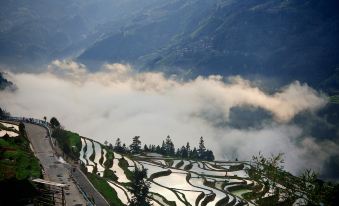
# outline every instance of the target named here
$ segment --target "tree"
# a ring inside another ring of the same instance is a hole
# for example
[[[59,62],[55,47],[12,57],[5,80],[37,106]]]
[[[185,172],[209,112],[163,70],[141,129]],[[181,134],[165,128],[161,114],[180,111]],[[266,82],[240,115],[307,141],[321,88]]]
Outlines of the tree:
[[[168,135],[166,139],[164,147],[165,147],[165,154],[167,155],[174,156],[175,152],[174,144],[173,143],[169,135]]]
[[[122,153],[128,153],[128,149],[125,143],[123,143],[122,149]]]
[[[130,150],[132,154],[135,154],[140,153],[141,149],[141,141],[139,140],[140,138],[140,136],[135,136],[133,139],[132,144],[130,146]]]
[[[150,144],[149,148],[151,152],[156,152],[156,147],[157,146],[153,145]]]
[[[155,152],[161,154],[162,154],[162,149],[158,144],[155,149]]]
[[[187,158],[188,156],[188,152],[185,146],[182,146],[181,150],[180,151],[181,158]]]
[[[60,122],[56,119],[58,118],[52,117],[50,120],[50,124],[51,124],[53,128],[59,128],[60,126]]]
[[[151,150],[149,148],[145,143],[144,147],[143,151],[144,149],[144,152],[149,152]]]
[[[175,153],[176,158],[177,157],[181,157],[181,149],[180,151],[179,147]]]
[[[163,155],[167,154],[166,153],[166,149],[165,142],[164,140],[162,143],[161,149],[160,147],[161,151],[160,149],[161,152],[159,152]]]
[[[9,141],[10,140],[14,138],[10,138],[10,137],[7,133],[1,138],[5,140],[5,141]]]
[[[147,170],[145,169],[140,169],[136,166],[133,175],[130,190],[132,197],[129,203],[129,206],[149,206],[151,205],[149,195],[150,183],[146,180],[147,176]]]
[[[199,158],[198,153],[196,148],[195,146],[190,154],[190,158],[194,159],[198,159]]]
[[[4,109],[0,108],[0,118],[5,118],[10,116],[10,113]]]
[[[213,152],[211,150],[207,150],[205,153],[205,157],[204,160],[210,161],[214,161],[215,158]]]
[[[115,145],[115,147],[119,147],[117,148],[121,147],[121,142],[120,138],[117,138]]]
[[[338,194],[338,185],[336,186],[318,179],[318,175],[311,170],[306,170],[300,177],[296,177],[287,172],[283,168],[282,163],[284,163],[283,154],[272,155],[266,159],[260,151],[258,156],[253,156],[252,161],[251,168],[246,171],[252,179],[258,182],[260,181],[264,183],[266,189],[273,198],[262,198],[260,195],[256,202],[260,205],[332,205],[336,205],[333,201],[333,195]],[[296,199],[299,203],[295,204]]]
[[[25,126],[23,122],[20,122],[19,127],[19,132],[22,137],[26,136],[25,135]]]
[[[300,188],[303,188],[306,194],[307,198],[305,199],[305,203],[308,205],[337,205],[338,203],[339,188],[339,184],[333,184],[330,182],[325,182],[321,180],[318,178],[318,174],[313,171],[309,169],[304,171],[304,172],[301,176],[301,180],[302,180],[299,185]]]
[[[120,138],[117,138],[114,148],[115,151],[121,153],[125,152],[123,151],[123,147],[121,146],[121,142]]]
[[[190,152],[190,145],[188,141],[186,145],[187,156],[185,156],[185,158],[189,158],[191,150]]]
[[[198,155],[200,159],[204,159],[204,157],[206,149],[204,143],[203,137],[201,137],[199,143]]]
[[[263,182],[264,186],[268,191],[271,196],[276,198],[268,198],[264,199],[260,195],[258,202],[261,205],[265,205],[269,204],[274,205],[278,204],[279,198],[278,198],[281,188],[276,184],[281,181],[281,176],[283,169],[282,163],[284,163],[283,156],[283,152],[276,155],[271,154],[269,158],[264,157],[264,156],[260,151],[258,156],[252,156],[252,165],[251,169],[247,171],[250,177],[252,177],[255,181],[259,182]],[[286,183],[286,180],[282,181]],[[291,199],[295,199],[294,197]]]

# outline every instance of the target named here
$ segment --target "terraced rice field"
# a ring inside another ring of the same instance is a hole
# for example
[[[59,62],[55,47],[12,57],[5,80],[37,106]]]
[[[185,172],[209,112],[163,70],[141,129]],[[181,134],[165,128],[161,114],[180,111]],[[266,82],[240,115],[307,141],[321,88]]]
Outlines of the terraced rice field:
[[[10,137],[14,137],[18,136],[19,129],[18,125],[8,123],[4,122],[0,122],[0,137],[2,137],[7,134]]]
[[[244,169],[251,167],[245,162],[217,162],[197,161],[165,158],[158,154],[147,154],[134,156],[130,155],[126,156],[115,152],[110,153],[114,156],[108,159],[108,152],[104,146],[87,138],[81,139],[82,145],[79,160],[86,166],[87,172],[94,172],[98,175],[106,180],[112,189],[116,191],[118,197],[123,204],[127,204],[132,195],[128,191],[128,186],[131,180],[129,174],[136,166],[146,168],[148,172],[148,178],[151,183],[150,190],[153,204],[161,206],[183,205],[200,206],[227,205],[241,206],[244,205],[255,205],[254,201],[245,200],[243,195],[247,193],[257,193],[263,191],[254,190],[254,187],[260,185],[261,183],[250,180]],[[104,175],[107,170],[113,172],[117,178],[114,179]],[[260,188],[265,188],[262,184]]]

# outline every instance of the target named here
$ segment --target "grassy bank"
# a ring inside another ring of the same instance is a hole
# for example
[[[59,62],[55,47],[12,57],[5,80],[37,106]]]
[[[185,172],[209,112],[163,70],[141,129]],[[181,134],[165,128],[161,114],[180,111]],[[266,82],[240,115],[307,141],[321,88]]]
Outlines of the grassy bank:
[[[0,205],[25,205],[31,202],[34,197],[36,197],[37,193],[35,189],[30,180],[32,178],[42,178],[42,169],[40,166],[39,160],[35,157],[33,152],[31,151],[27,137],[24,129],[24,125],[20,125],[20,130],[18,133],[19,135],[15,137],[10,137],[6,135],[0,138],[0,192],[1,196],[0,201]],[[16,131],[12,129],[8,129],[1,124],[1,129],[4,129],[8,131]]]
[[[0,137],[0,181],[13,178],[20,180],[23,180],[32,177],[34,178],[41,177],[41,168],[38,159],[34,155],[29,146],[29,142],[25,135],[25,131],[21,131],[17,137]]]
[[[118,206],[122,206],[124,205],[120,200],[118,197],[116,192],[112,189],[104,178],[101,178],[94,174],[90,173],[86,173],[86,174],[88,178],[94,186],[104,197],[109,203],[111,205]]]
[[[66,155],[74,159],[78,159],[79,155],[80,155],[81,145],[81,140],[79,134],[71,132],[66,130],[60,129],[55,129],[52,134],[53,137],[57,140],[60,147]]]

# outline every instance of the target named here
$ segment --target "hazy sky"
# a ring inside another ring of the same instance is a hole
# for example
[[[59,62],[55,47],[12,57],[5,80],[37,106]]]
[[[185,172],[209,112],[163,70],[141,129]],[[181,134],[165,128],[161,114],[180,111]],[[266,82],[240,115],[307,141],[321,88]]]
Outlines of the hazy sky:
[[[142,143],[153,144],[160,144],[167,135],[171,136],[177,148],[189,141],[192,146],[197,146],[200,136],[204,136],[206,146],[214,151],[217,159],[232,159],[249,160],[251,156],[261,151],[266,154],[284,152],[286,161],[286,167],[289,171],[296,172],[301,169],[310,167],[320,171],[326,159],[330,156],[338,153],[339,149],[336,144],[327,140],[319,142],[310,136],[303,136],[303,129],[297,125],[291,123],[291,119],[298,114],[306,111],[313,112],[321,108],[327,103],[326,97],[304,84],[294,82],[281,88],[273,94],[267,94],[251,82],[246,80],[239,76],[227,77],[218,76],[200,77],[187,81],[182,80],[176,76],[166,77],[161,73],[144,72],[139,74],[128,65],[116,64],[105,64],[98,72],[89,73],[84,65],[69,60],[56,60],[51,63],[45,72],[39,74],[21,73],[8,73],[7,77],[16,84],[18,88],[15,92],[7,91],[0,91],[1,100],[0,105],[10,111],[13,115],[40,118],[46,115],[49,118],[53,116],[57,117],[66,128],[77,132],[83,135],[103,142],[107,140],[113,144],[118,137],[129,145],[133,136],[140,135]],[[241,129],[230,126],[230,110],[235,107],[260,108],[272,115],[271,119],[265,120],[253,118],[260,126]]]

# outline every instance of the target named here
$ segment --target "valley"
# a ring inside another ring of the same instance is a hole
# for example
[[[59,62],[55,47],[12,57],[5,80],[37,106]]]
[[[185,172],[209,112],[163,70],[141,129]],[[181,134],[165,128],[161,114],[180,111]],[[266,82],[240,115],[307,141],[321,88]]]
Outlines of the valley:
[[[338,206],[339,198],[339,0],[86,0],[61,0],[55,1],[33,0],[1,0],[0,5],[0,205],[47,206],[53,205],[72,206],[151,206],[297,206],[301,205]]]

